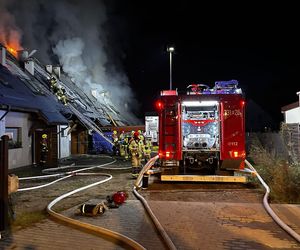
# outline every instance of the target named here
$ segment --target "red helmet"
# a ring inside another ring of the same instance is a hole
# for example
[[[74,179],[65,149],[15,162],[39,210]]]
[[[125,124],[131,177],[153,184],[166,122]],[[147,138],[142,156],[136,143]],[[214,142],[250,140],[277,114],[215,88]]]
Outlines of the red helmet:
[[[127,194],[126,193],[122,191],[120,191],[116,192],[113,196],[113,200],[115,204],[119,205],[123,203],[124,203],[127,198]]]
[[[139,137],[139,132],[137,131],[135,132],[134,133],[134,137],[137,138]]]

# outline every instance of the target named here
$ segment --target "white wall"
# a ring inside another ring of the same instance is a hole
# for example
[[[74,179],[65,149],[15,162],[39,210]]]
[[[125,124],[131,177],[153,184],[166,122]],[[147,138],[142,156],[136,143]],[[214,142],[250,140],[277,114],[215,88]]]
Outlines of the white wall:
[[[285,111],[285,122],[288,123],[300,123],[300,107],[298,107],[287,111]]]
[[[57,126],[58,138],[58,157],[59,159],[63,158],[68,157],[71,155],[71,134],[67,135],[67,131],[71,128],[66,125],[60,125],[62,126]],[[63,131],[60,133],[58,132]]]
[[[5,116],[0,122],[0,138],[3,134],[4,136],[5,130]],[[0,119],[5,113],[5,111],[1,110],[0,111]]]
[[[23,148],[9,149],[8,153],[9,159],[9,169],[30,165],[32,164],[32,154],[31,150],[32,140],[31,136],[27,136],[30,128],[32,124],[33,123],[29,121],[29,118],[30,114],[25,113],[13,112],[9,112],[5,117],[5,127],[21,127],[22,147]]]

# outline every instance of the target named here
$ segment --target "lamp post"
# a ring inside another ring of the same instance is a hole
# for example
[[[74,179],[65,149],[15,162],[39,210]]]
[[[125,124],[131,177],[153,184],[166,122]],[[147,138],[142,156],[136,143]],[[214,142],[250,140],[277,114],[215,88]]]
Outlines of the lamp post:
[[[169,52],[170,56],[170,90],[172,90],[172,54],[174,51],[175,50],[174,47],[168,47],[167,50]]]

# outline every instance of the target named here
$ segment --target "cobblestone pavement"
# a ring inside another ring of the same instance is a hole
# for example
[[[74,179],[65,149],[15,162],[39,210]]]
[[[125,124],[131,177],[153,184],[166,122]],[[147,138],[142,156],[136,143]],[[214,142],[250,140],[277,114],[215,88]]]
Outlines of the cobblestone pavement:
[[[268,215],[261,204],[262,193],[254,189],[244,188],[239,189],[234,186],[221,187],[212,185],[207,189],[207,185],[191,184],[159,184],[154,183],[150,184],[148,190],[142,190],[141,194],[146,198],[153,211],[164,227],[178,249],[191,250],[202,249],[206,250],[213,249],[230,249],[234,250],[245,249],[263,250],[268,249],[300,249],[300,245],[278,226]],[[5,236],[0,242],[0,249],[120,249],[124,249],[124,247],[95,235],[66,226],[50,219],[45,219],[40,222],[26,228],[14,231],[10,236]],[[62,212],[69,217],[113,230],[121,233],[137,241],[149,250],[166,249],[142,205],[131,193],[129,199],[117,209],[110,209],[100,216],[94,217],[83,217],[76,214],[78,207],[83,201]],[[300,234],[300,205],[281,205],[277,204],[271,206],[285,222]],[[128,188],[132,186],[133,180],[129,178],[117,178],[118,183],[113,184]],[[106,196],[102,194],[90,199],[88,203],[98,203]],[[115,189],[111,187],[103,189],[110,192]],[[99,193],[102,189],[98,189],[93,194]],[[127,174],[121,171],[121,177]],[[52,192],[49,188],[46,192]],[[153,177],[149,182],[153,182]]]
[[[178,249],[238,249],[253,249],[257,250],[274,249],[300,249],[299,245],[278,226],[272,220],[266,213],[261,204],[238,203],[208,202],[166,201],[160,201],[150,200],[149,204]],[[123,249],[122,247],[101,238],[60,224],[48,219],[31,227],[16,232],[9,238],[0,243],[0,249],[116,249]],[[134,239],[148,249],[166,249],[140,203],[135,200],[130,200],[117,209],[110,209],[102,215],[97,217],[83,217],[75,215],[77,207],[72,208],[62,213],[70,217],[119,232]],[[293,228],[299,233],[300,206],[292,205],[275,205],[274,209]],[[88,203],[97,203],[99,200],[92,200]]]
[[[178,249],[273,249],[300,249],[300,246],[275,223],[272,220],[266,213],[261,204],[238,203],[208,202],[202,202],[170,201],[166,202],[158,201],[149,201],[150,206],[164,227]],[[289,208],[296,213],[292,215],[300,217],[300,206],[293,206]],[[299,228],[297,221],[287,220],[294,228]],[[278,209],[285,212],[286,207],[277,206]]]
[[[12,234],[12,235],[0,242],[0,249],[63,249],[95,249],[112,250],[127,249],[123,246],[112,242],[104,238],[82,231],[68,227],[49,219],[44,220],[44,221],[26,229],[20,230]],[[130,200],[117,209],[111,209],[105,212],[103,215],[95,217],[82,217],[76,214],[77,210],[77,206],[68,210],[62,213],[72,218],[103,227],[123,234],[135,240],[148,249],[166,249],[148,217],[139,201],[135,200]],[[91,200],[89,203],[100,202],[97,200]]]

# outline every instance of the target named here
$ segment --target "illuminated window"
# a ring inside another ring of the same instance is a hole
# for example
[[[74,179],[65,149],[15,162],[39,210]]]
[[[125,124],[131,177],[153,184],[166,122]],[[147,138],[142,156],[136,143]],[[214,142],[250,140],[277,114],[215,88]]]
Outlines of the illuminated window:
[[[22,147],[22,139],[21,128],[17,127],[6,127],[5,132],[5,136],[6,134],[9,138],[8,145],[9,149],[15,148],[19,148]]]

